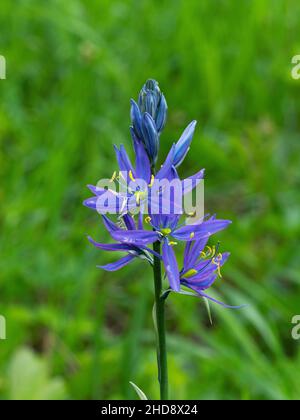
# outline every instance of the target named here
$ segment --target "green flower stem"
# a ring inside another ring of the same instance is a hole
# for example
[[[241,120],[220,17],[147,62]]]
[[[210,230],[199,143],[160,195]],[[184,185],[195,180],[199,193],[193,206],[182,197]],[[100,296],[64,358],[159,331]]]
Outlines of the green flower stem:
[[[154,277],[155,299],[155,313],[157,333],[157,348],[158,370],[158,375],[160,386],[160,400],[168,400],[168,379],[167,356],[166,342],[165,321],[165,299],[162,298],[162,284],[161,261],[158,257],[154,256],[154,262],[153,269]],[[159,254],[161,254],[161,246],[160,241],[154,242],[153,249]]]

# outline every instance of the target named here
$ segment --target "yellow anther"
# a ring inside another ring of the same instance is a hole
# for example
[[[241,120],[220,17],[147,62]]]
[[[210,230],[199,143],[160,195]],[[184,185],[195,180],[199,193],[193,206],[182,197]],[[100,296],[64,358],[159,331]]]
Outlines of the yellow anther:
[[[122,171],[120,171],[118,177],[118,179],[122,178],[122,180],[126,181],[126,180]]]
[[[172,246],[179,244],[178,243],[174,241],[171,241],[167,243],[169,244],[167,245]]]
[[[136,191],[134,194],[136,198],[136,202],[139,206],[141,199],[144,200],[147,194],[143,191]]]
[[[114,171],[112,176],[110,180],[110,182],[114,182],[117,177],[117,173],[118,172]]]
[[[151,177],[151,180],[149,185],[148,185],[151,189],[154,183],[155,178],[153,174]]]
[[[211,247],[210,246],[206,246],[204,249],[204,251],[201,251],[200,255],[202,259],[209,258],[213,258],[215,256],[216,250],[215,246]]]
[[[135,177],[134,179],[133,174],[131,170],[129,172],[129,177],[132,182],[135,182]]]
[[[212,259],[212,263],[217,266],[217,271],[220,278],[222,278],[221,270],[221,266],[220,261],[221,261],[219,255],[221,255],[221,259],[222,259],[222,255],[220,254],[215,258]],[[216,259],[217,258],[217,261]]]
[[[195,210],[194,212],[191,212],[187,213],[187,216],[192,217],[194,217],[196,214]]]
[[[182,276],[182,277],[187,278],[189,278],[195,275],[196,273],[197,275],[197,270],[193,269],[188,270],[186,273],[185,272]]]
[[[148,216],[145,218],[145,221],[148,225],[151,221],[152,220],[150,216]]]
[[[211,247],[209,246],[207,246],[208,254],[208,255],[212,255],[213,253],[213,251]]]
[[[195,235],[195,233],[193,232],[191,232],[190,237],[190,239],[193,239]]]
[[[139,205],[140,204],[141,192],[140,193],[139,191],[135,193],[136,199],[136,203]]]
[[[212,252],[211,256],[214,257],[216,253],[216,249],[214,245],[212,248]]]
[[[171,233],[171,229],[167,228],[163,228],[165,229],[161,229],[160,232],[165,236]]]
[[[221,253],[217,253],[219,254],[215,257],[216,261],[221,262],[223,257]]]
[[[209,258],[215,257],[214,256],[216,251],[215,246],[211,247],[210,246],[206,246],[204,250],[204,251],[201,252],[201,256],[204,258],[208,257]]]

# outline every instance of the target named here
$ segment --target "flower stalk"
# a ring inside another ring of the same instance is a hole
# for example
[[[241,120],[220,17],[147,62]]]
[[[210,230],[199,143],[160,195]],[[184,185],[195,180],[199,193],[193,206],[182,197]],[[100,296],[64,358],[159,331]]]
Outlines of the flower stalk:
[[[167,355],[166,339],[165,322],[165,299],[163,299],[162,294],[163,290],[162,285],[161,260],[156,256],[154,256],[153,272],[154,278],[155,302],[155,316],[157,335],[157,350],[158,372],[158,376],[160,387],[160,400],[168,400],[168,378]],[[153,249],[156,253],[161,254],[161,244],[159,240],[153,244]]]

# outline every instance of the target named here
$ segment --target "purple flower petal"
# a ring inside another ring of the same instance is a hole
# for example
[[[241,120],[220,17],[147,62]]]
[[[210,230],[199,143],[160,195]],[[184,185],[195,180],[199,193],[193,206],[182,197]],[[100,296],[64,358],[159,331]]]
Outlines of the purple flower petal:
[[[155,163],[157,158],[158,153],[159,143],[158,133],[156,127],[155,122],[152,117],[149,113],[145,112],[142,117],[142,131],[144,144],[152,163]]]
[[[168,179],[171,169],[173,165],[175,149],[175,144],[173,144],[167,157],[164,163],[161,168],[156,175],[156,179],[160,180],[163,179]]]
[[[132,132],[133,142],[134,147],[136,156],[136,177],[145,181],[145,182],[149,184],[151,179],[151,168],[149,158],[144,147],[142,143],[138,141],[134,133],[135,132]]]
[[[99,243],[95,241],[89,236],[88,235],[88,240],[97,248],[102,249],[100,250],[111,251],[128,252],[132,251],[138,253],[140,249],[141,250],[146,251],[151,254],[154,255],[160,259],[162,259],[162,256],[150,248],[146,247],[148,246],[140,245],[138,246],[122,243],[107,244]]]
[[[205,169],[201,169],[199,172],[187,178],[182,181],[182,189],[183,195],[185,195],[192,191],[195,187],[196,188],[199,183],[203,180],[205,172]]]
[[[137,221],[138,225],[138,230],[143,230],[143,214],[140,212],[138,215],[138,223]]]
[[[155,256],[161,260],[162,258],[162,256],[158,253],[156,252],[152,249],[146,246],[142,245],[138,245],[137,249],[138,248],[139,248]],[[129,244],[128,246],[130,246]]]
[[[105,214],[119,214],[122,210],[126,210],[126,207],[128,199],[127,195],[123,193],[118,193],[112,190],[107,190],[102,194],[96,197],[96,209],[98,213],[102,215]]]
[[[89,236],[88,235],[88,240],[96,247],[102,250],[109,251],[128,251],[132,250],[132,247],[130,245],[126,244],[114,243],[116,244],[107,244],[99,243],[95,241]]]
[[[197,123],[196,121],[192,121],[186,128],[182,134],[180,138],[176,144],[174,159],[173,163],[175,167],[179,166],[183,161],[190,148],[190,144],[191,144],[195,129]]]
[[[97,268],[99,268],[103,269],[107,271],[116,271],[122,268],[132,262],[136,257],[137,256],[132,255],[128,255],[113,263],[108,264],[103,266],[97,266]]]
[[[248,305],[232,306],[228,305],[215,299],[201,291],[197,293],[199,294],[199,295],[206,298],[207,299],[211,300],[211,301],[220,305],[226,308],[233,309],[240,309],[247,306]]]
[[[199,224],[187,225],[182,227],[178,229],[173,232],[173,237],[179,240],[187,241],[196,240],[202,239],[208,237],[213,234],[226,228],[232,221],[226,220],[217,219],[215,220],[211,220],[203,222]]]
[[[192,266],[190,262],[191,256],[191,252],[192,244],[193,244],[190,240],[188,243],[187,241],[184,251],[184,262],[183,271],[188,271]]]
[[[206,274],[201,277],[195,278],[184,279],[184,277],[181,281],[181,283],[190,288],[198,293],[199,291],[204,290],[210,288],[215,281],[218,277],[218,275],[216,274],[212,274],[210,275]],[[211,272],[216,271],[216,265],[213,271]]]
[[[104,225],[109,233],[111,234],[112,231],[116,231],[120,230],[120,227],[109,219],[107,216],[103,215],[102,216],[102,217]]]
[[[89,185],[89,189],[96,195],[83,201],[83,205],[96,211],[100,214],[104,214],[109,213],[114,214],[118,213],[123,206],[126,205],[127,196],[123,193],[118,193],[111,189],[103,189],[102,191],[96,187]]]
[[[127,229],[130,230],[136,230],[136,228],[134,220],[131,215],[127,214],[123,215],[122,217]]]
[[[191,241],[187,242],[185,249],[184,260],[184,270],[188,272],[188,269],[193,268],[197,261],[202,250],[203,250],[207,243],[209,238],[207,237],[208,238],[201,239],[193,243],[193,247]]]
[[[130,114],[133,127],[136,133],[140,140],[142,137],[142,116],[139,108],[136,102],[132,99],[131,100],[131,107]]]
[[[166,239],[163,243],[162,251],[162,255],[165,268],[171,289],[178,291],[180,290],[180,283],[179,272],[176,258],[175,253],[172,247],[168,243]]]
[[[87,184],[87,186],[93,194],[97,195],[95,196],[101,195],[107,191],[106,189],[102,188],[89,184],[88,186]]]
[[[183,207],[182,190],[180,180],[176,178],[173,173],[172,179],[163,178],[154,182],[154,186],[148,191],[149,214],[163,215],[167,218],[171,216],[172,217],[175,215],[182,215],[184,211],[183,212]],[[171,173],[176,170],[172,168],[167,175],[170,177]]]
[[[124,243],[139,245],[146,245],[152,243],[153,243],[159,239],[160,235],[156,232],[140,230],[130,231],[121,230],[117,231],[111,232],[111,236],[116,240]]]
[[[135,175],[134,170],[126,151],[124,146],[122,144],[120,147],[120,151],[114,144],[114,147],[116,154],[117,159],[119,166],[120,171],[128,172],[131,171],[134,177]]]
[[[96,210],[97,205],[97,201],[98,197],[92,197],[90,198],[89,198],[83,201],[83,205],[94,210]]]
[[[161,132],[163,129],[165,125],[167,114],[167,104],[165,98],[163,94],[161,94],[161,99],[157,110],[157,114],[155,120],[156,125],[158,132]]]

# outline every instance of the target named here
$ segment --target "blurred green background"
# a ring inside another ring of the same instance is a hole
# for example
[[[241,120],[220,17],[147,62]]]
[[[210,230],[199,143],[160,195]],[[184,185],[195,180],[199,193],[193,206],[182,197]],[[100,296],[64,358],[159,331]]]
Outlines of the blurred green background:
[[[212,294],[231,304],[250,303],[248,308],[234,312],[212,305],[214,324],[210,326],[203,301],[189,297],[171,296],[167,305],[167,315],[171,398],[179,399],[298,399],[300,395],[300,343],[291,339],[291,317],[300,312],[299,219],[300,178],[299,111],[300,82],[291,78],[291,57],[300,53],[300,3],[296,0],[208,1],[188,0],[132,1],[90,0],[2,1],[0,20],[0,53],[7,59],[7,80],[0,80],[0,198],[1,249],[0,268],[0,313],[6,317],[7,341],[0,341],[0,398],[24,398],[119,399],[137,398],[128,381],[133,381],[151,398],[157,398],[155,340],[152,323],[153,288],[150,268],[139,261],[117,273],[105,273],[96,269],[97,264],[112,261],[116,256],[95,250],[86,240],[86,233],[101,241],[109,240],[98,215],[82,206],[82,200],[90,195],[85,185],[111,175],[116,166],[112,145],[123,143],[129,148],[129,98],[135,98],[147,78],[157,78],[169,104],[168,124],[161,138],[161,157],[165,156],[171,144],[193,118],[199,120],[192,148],[180,172],[182,176],[192,174],[201,167],[206,167],[206,211],[234,220],[229,230],[215,236],[232,255],[223,272],[223,280],[216,283]]]

